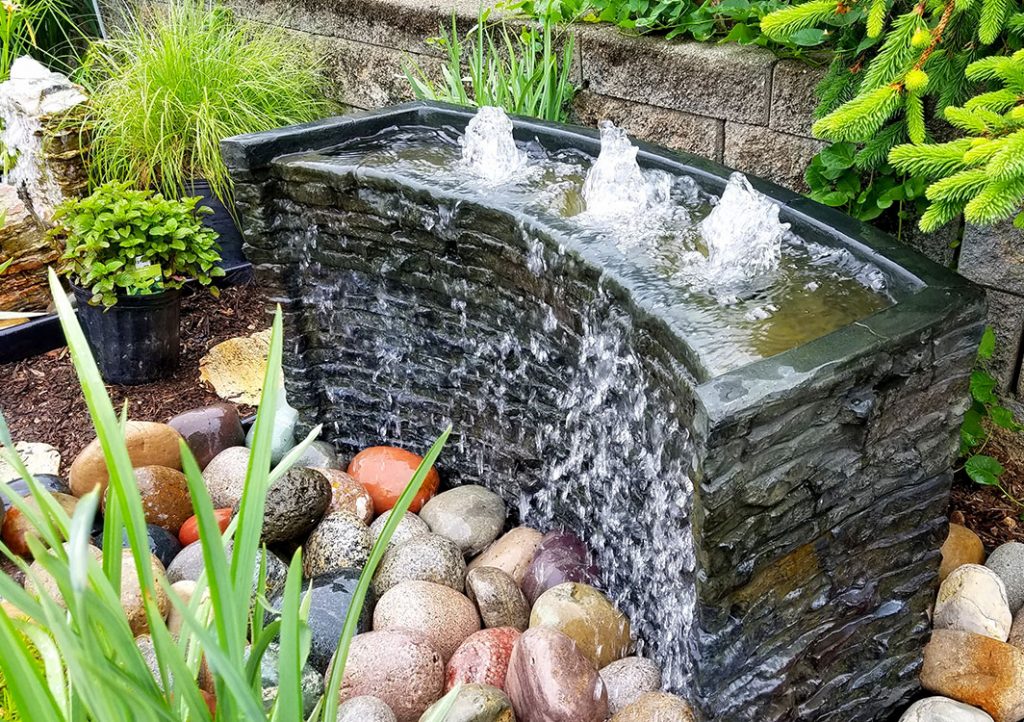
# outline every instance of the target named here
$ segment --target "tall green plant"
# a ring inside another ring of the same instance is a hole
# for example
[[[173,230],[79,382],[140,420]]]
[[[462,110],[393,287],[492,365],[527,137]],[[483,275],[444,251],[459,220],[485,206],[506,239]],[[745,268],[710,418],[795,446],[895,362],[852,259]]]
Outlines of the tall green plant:
[[[110,720],[211,721],[211,716],[195,678],[204,658],[215,675],[217,721],[248,722],[263,720],[290,722],[301,719],[301,672],[309,652],[305,622],[309,602],[302,599],[301,551],[291,560],[279,619],[264,627],[265,569],[260,543],[266,492],[305,451],[320,430],[316,429],[270,472],[270,444],[277,394],[267,393],[259,408],[246,481],[238,515],[221,536],[201,473],[187,446],[181,442],[183,466],[199,522],[204,568],[191,601],[186,605],[163,579],[154,579],[142,505],[123,435],[124,420],[116,415],[72,309],[51,270],[51,289],[109,472],[103,551],[99,561],[89,551],[90,535],[99,500],[97,490],[82,497],[70,518],[24,467],[0,414],[2,457],[26,479],[38,508],[2,485],[0,491],[40,533],[28,542],[35,561],[32,567],[0,543],[0,550],[40,588],[41,572],[51,578],[65,606],[45,593],[32,595],[6,574],[0,574],[0,594],[19,614],[17,619],[0,606],[0,667],[14,712],[26,720],[54,722],[106,722]],[[336,672],[327,693],[310,718],[310,722],[334,721],[343,663],[369,581],[400,519],[441,450],[450,428],[436,441],[404,493],[367,564],[332,665]],[[122,536],[126,535],[155,652],[153,669],[143,658],[120,603]],[[263,707],[259,670],[263,652],[272,638],[280,638],[278,697],[268,712]],[[273,323],[264,388],[274,388],[281,371],[281,314],[279,309]],[[170,635],[156,602],[158,582],[182,617],[185,625],[177,640]],[[441,722],[459,692],[456,688],[426,721]],[[254,596],[253,569],[260,568]],[[224,546],[233,541],[230,560]]]
[[[220,201],[229,201],[231,183],[220,154],[219,141],[230,136],[314,120],[327,114],[332,106],[325,98],[321,59],[281,29],[236,20],[227,9],[198,0],[172,0],[166,8],[129,21],[130,28],[110,41],[93,43],[80,76],[91,97],[85,121],[91,135],[90,176],[95,185],[108,181],[131,181],[142,187],[156,187],[169,199],[188,195],[191,181],[206,178]]]
[[[435,82],[421,66],[412,61],[405,66],[405,74],[416,97],[470,106],[499,106],[511,113],[564,122],[568,119],[569,106],[575,91],[570,79],[575,41],[570,33],[561,39],[554,19],[546,16],[539,29],[529,25],[517,31],[503,21],[489,24],[490,9],[483,9],[477,23],[464,40],[460,38],[454,15],[450,31],[441,27],[439,36],[429,41],[446,52],[446,62],[442,69],[442,82]]]
[[[70,70],[84,39],[93,32],[95,23],[90,11],[74,0],[0,0],[0,81],[6,80],[9,76],[11,65],[16,58],[27,54],[61,70]]]

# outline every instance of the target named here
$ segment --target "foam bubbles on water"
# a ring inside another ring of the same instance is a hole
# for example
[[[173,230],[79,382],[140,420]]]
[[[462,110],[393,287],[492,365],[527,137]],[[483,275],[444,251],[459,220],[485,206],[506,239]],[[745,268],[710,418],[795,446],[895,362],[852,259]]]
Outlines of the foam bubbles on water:
[[[527,160],[526,155],[517,146],[513,136],[513,124],[503,109],[491,106],[482,106],[468,123],[464,135],[460,140],[463,163],[476,175],[492,183],[504,182],[514,177],[525,167]]]

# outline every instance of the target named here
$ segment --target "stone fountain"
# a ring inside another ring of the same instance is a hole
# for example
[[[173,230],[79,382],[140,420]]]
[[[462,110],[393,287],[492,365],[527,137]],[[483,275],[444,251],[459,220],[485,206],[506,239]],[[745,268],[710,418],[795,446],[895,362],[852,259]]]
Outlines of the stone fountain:
[[[502,495],[524,524],[575,529],[594,549],[609,594],[632,619],[640,651],[661,663],[670,688],[690,698],[706,720],[853,722],[883,719],[914,692],[934,593],[960,420],[983,315],[983,296],[975,287],[867,226],[774,185],[745,179],[703,159],[630,144],[611,126],[602,129],[605,149],[594,131],[484,113],[471,127],[472,112],[447,106],[418,103],[223,141],[250,259],[287,319],[286,373],[289,398],[306,426],[323,422],[329,440],[350,452],[380,442],[422,450],[449,421],[456,431],[440,466],[446,482],[484,484]]]

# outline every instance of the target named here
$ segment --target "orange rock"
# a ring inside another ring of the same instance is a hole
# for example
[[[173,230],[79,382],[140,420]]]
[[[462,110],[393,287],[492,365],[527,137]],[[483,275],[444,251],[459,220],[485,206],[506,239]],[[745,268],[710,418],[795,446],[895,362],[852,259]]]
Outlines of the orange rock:
[[[921,684],[925,689],[981,709],[991,715],[996,722],[1020,722],[1024,717],[1024,652],[1009,644],[979,634],[950,630],[934,630],[931,640],[924,650],[924,662],[920,678]]]
[[[176,430],[166,424],[128,420],[125,432],[125,441],[133,467],[156,465],[181,470],[179,442],[183,439]],[[110,478],[99,439],[94,439],[76,457],[70,469],[69,484],[73,494],[80,497],[98,486],[102,497]]]
[[[193,511],[187,481],[184,474],[178,470],[160,466],[144,466],[134,469],[135,476],[147,523],[162,527],[173,534],[177,534],[183,523],[193,515]],[[109,495],[105,494],[102,500],[104,514]]]
[[[181,526],[178,535],[179,540],[183,547],[193,543],[199,540],[198,518],[193,515],[186,520]],[[214,510],[214,515],[221,533],[225,531],[233,516],[233,509],[228,508]]]
[[[939,573],[939,582],[944,581],[956,568],[965,564],[984,564],[985,558],[984,546],[979,536],[960,524],[950,523],[949,528],[949,533],[941,549],[942,557]]]
[[[0,536],[13,553],[23,556],[30,556],[28,538],[33,536],[38,537],[36,529],[21,511],[12,506],[4,518]],[[53,497],[70,517],[79,501],[74,497],[60,493],[52,493]],[[39,508],[37,501],[30,497],[24,500],[35,509]]]
[[[347,473],[355,479],[368,491],[374,502],[375,513],[380,514],[393,508],[413,476],[423,458],[413,453],[396,447],[378,446],[366,449],[358,453],[349,464]],[[437,491],[440,481],[439,475],[435,468],[430,468],[419,491],[408,510],[416,514],[422,507]]]

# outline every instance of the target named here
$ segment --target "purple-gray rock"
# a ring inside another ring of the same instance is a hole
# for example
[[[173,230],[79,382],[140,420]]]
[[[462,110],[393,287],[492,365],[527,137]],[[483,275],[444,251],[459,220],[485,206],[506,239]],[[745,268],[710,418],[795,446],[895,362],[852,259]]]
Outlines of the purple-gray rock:
[[[191,410],[171,418],[167,423],[181,434],[196,460],[200,470],[205,469],[211,460],[227,448],[244,445],[245,437],[236,407],[230,404],[217,404]]]
[[[599,574],[597,567],[592,563],[588,549],[582,540],[571,532],[555,531],[545,534],[528,568],[522,584],[523,591],[531,607],[544,592],[553,587],[566,582],[580,582],[591,585],[596,585]]]

